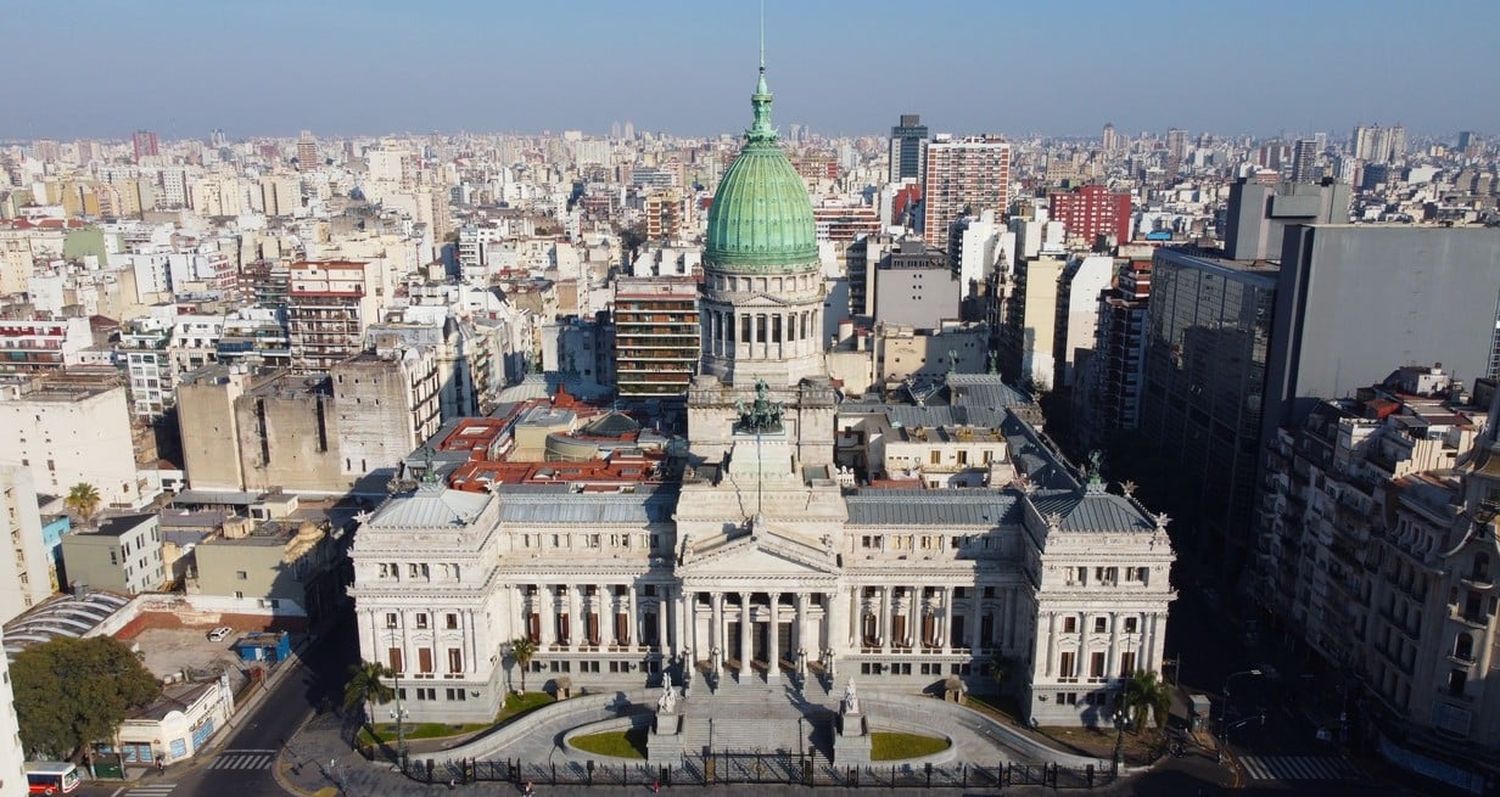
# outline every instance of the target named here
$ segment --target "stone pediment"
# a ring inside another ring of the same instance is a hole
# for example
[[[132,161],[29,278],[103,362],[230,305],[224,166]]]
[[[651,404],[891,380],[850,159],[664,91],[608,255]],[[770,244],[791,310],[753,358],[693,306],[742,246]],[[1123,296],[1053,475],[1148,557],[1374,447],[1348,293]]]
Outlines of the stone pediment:
[[[830,547],[807,542],[773,532],[760,523],[754,523],[749,530],[732,537],[707,540],[695,546],[690,540],[684,552],[681,570],[684,575],[752,576],[757,574],[772,575],[834,575],[840,572],[837,558]]]

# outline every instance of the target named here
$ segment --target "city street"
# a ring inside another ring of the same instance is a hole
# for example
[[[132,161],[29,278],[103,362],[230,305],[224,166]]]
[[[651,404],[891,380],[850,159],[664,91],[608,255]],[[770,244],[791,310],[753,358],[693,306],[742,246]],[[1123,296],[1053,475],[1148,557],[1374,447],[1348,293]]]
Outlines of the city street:
[[[140,780],[124,784],[114,781],[88,785],[80,792],[87,797],[191,797],[195,795],[274,797],[286,794],[272,775],[279,751],[325,697],[335,705],[341,696],[337,694],[356,646],[353,622],[331,623],[331,630],[304,650],[301,662],[290,665],[297,668],[282,678],[264,700],[201,760],[168,768],[163,774],[147,773]]]

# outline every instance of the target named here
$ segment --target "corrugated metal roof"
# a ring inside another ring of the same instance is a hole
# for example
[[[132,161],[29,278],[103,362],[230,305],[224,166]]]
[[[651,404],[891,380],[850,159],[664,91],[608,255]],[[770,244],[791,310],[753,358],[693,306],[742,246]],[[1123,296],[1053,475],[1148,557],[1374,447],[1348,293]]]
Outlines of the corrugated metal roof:
[[[849,495],[847,501],[850,525],[890,526],[978,526],[989,527],[1019,524],[1021,520],[1018,500],[1014,494],[990,489],[947,489],[943,490],[869,490]]]
[[[1038,511],[1044,518],[1053,513],[1058,514],[1062,520],[1061,528],[1068,531],[1087,532],[1150,531],[1155,528],[1154,523],[1122,496],[1100,492],[1078,492],[1067,490],[1038,492],[1031,495],[1030,499]]]

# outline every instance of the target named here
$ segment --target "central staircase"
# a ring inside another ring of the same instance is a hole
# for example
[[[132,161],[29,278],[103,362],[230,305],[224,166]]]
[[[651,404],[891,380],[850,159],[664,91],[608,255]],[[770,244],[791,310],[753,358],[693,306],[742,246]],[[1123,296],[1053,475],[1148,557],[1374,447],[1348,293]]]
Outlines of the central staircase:
[[[758,672],[740,679],[729,673],[720,678],[716,688],[711,689],[701,673],[695,673],[683,718],[684,749],[696,753],[717,752],[798,754],[816,751],[826,754],[831,752],[831,724],[835,713],[823,704],[827,697],[822,684],[809,684],[807,699],[787,680],[768,684]]]

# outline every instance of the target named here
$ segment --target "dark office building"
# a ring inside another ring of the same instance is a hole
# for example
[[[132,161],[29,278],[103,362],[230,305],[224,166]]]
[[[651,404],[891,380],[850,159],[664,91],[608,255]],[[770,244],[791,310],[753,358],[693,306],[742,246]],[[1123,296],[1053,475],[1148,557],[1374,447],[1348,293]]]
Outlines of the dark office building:
[[[920,123],[920,116],[916,114],[902,114],[900,118],[900,123],[891,129],[889,178],[894,184],[904,179],[914,179],[918,185],[923,185],[925,178],[926,151],[928,143],[928,128]]]
[[[1229,563],[1241,559],[1249,530],[1259,447],[1266,368],[1269,355],[1278,268],[1266,263],[1228,260],[1188,249],[1159,249],[1154,256],[1146,336],[1147,347],[1140,431],[1180,472],[1188,486],[1184,498],[1199,510],[1187,549],[1211,560]]]

